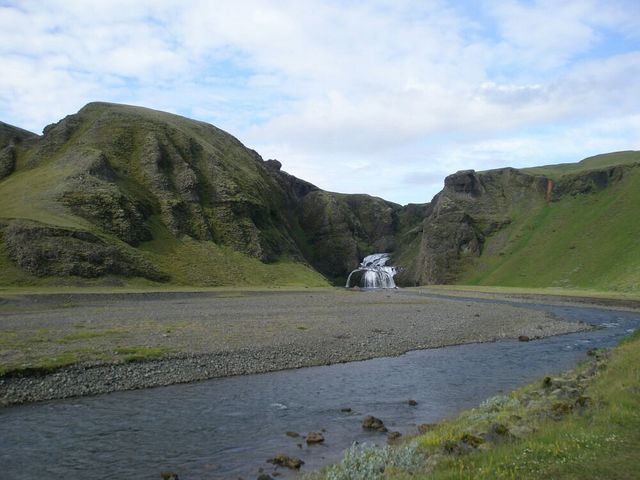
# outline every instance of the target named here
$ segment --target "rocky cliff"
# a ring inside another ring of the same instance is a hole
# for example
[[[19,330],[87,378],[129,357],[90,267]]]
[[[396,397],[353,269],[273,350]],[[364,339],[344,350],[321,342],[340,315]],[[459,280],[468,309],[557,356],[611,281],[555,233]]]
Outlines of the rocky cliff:
[[[435,284],[460,282],[504,284],[529,286],[593,286],[610,266],[622,264],[630,249],[638,251],[633,245],[612,247],[620,236],[630,240],[640,233],[635,221],[634,192],[640,178],[640,154],[636,152],[620,152],[588,158],[578,163],[520,170],[506,168],[483,172],[461,171],[447,177],[444,188],[429,204],[423,221],[420,244],[416,255],[410,259],[399,281],[406,285]],[[602,262],[600,267],[592,269],[594,277],[590,279],[579,278],[578,272],[589,270],[588,263]],[[617,219],[619,224],[611,225],[608,231],[598,227],[606,218]],[[575,248],[584,241],[587,234],[593,239],[592,245]],[[627,270],[636,270],[640,263],[634,259],[626,266]],[[484,274],[491,269],[504,272],[493,277]],[[555,267],[570,258],[563,271],[556,271]],[[609,281],[613,284],[621,275],[615,274]],[[590,204],[598,204],[599,210],[592,208]],[[528,258],[538,258],[534,264]],[[568,247],[557,245],[564,242]]]
[[[0,171],[4,180],[0,186],[3,247],[11,261],[33,275],[95,277],[106,275],[139,276],[154,280],[171,280],[171,272],[155,263],[149,252],[178,255],[179,248],[168,249],[162,244],[192,241],[227,248],[265,264],[285,262],[310,266],[331,279],[342,279],[370,250],[393,250],[399,206],[367,195],[344,195],[326,192],[281,170],[280,161],[263,159],[232,136],[208,124],[157,111],[122,105],[93,103],[45,129],[40,137],[3,124],[0,130]],[[238,283],[252,272],[238,274],[230,283]]]

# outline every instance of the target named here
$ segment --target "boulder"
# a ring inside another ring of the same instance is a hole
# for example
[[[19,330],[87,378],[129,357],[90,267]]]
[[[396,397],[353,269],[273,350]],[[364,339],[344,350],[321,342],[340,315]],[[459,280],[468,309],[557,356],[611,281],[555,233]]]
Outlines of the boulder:
[[[385,427],[384,422],[380,419],[373,416],[368,416],[364,418],[362,425],[363,428],[369,430],[373,430],[381,432],[387,432],[387,428]]]
[[[315,444],[324,442],[324,436],[319,432],[309,432],[306,438],[306,443],[309,444]]]

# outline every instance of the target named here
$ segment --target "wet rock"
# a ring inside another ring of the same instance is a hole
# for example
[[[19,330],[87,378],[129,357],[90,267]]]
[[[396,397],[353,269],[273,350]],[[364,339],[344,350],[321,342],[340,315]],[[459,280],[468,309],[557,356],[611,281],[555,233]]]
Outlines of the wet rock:
[[[530,341],[530,337],[526,335],[520,335],[518,338],[519,341],[522,342],[528,342]]]
[[[418,402],[416,400],[410,399],[406,402],[409,406],[417,406]]]
[[[389,432],[387,436],[388,441],[391,442],[398,440],[402,435],[400,432],[396,431],[391,431],[393,432]]]
[[[344,407],[346,408],[341,408],[341,410],[340,411],[344,413],[348,413],[352,412],[352,409],[348,407]]]
[[[267,460],[267,463],[284,467],[296,470],[300,468],[305,462],[300,459],[295,457],[291,457],[285,454],[279,454],[274,457]]]
[[[315,444],[324,442],[324,436],[319,432],[309,432],[306,438],[306,443],[309,444]]]
[[[257,480],[271,480],[274,478],[270,475],[265,473],[261,473],[257,478]]]
[[[287,431],[286,434],[289,437],[294,438],[298,438],[300,436],[299,433],[292,431]]]
[[[174,472],[161,472],[160,475],[163,480],[179,480],[178,474]]]
[[[375,430],[381,432],[387,432],[387,428],[385,427],[384,422],[380,419],[373,416],[368,416],[363,419],[362,428],[370,430]]]

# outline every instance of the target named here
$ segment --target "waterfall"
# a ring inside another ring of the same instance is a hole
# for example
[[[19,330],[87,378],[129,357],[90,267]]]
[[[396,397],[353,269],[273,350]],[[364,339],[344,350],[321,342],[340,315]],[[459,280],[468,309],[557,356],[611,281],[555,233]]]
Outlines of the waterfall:
[[[365,257],[357,269],[353,270],[348,277],[346,284],[346,288],[356,287],[369,288],[397,288],[393,278],[397,272],[397,268],[392,266],[387,266],[386,263],[390,259],[390,255],[386,253],[377,253]]]

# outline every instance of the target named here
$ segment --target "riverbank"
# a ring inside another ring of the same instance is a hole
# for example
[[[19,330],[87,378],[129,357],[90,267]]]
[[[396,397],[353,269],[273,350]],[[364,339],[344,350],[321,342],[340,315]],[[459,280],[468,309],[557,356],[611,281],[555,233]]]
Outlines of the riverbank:
[[[541,311],[505,304],[490,304],[472,299],[453,299],[429,297],[416,292],[391,290],[363,292],[330,289],[323,291],[275,292],[176,292],[128,294],[16,295],[2,297],[0,305],[0,405],[6,405],[166,385],[220,377],[336,363],[402,354],[411,350],[474,342],[487,342],[510,338],[534,339],[588,329],[586,324],[561,320]]]
[[[488,480],[513,479],[635,479],[640,468],[640,457],[637,453],[640,442],[640,353],[640,333],[637,332],[612,351],[596,351],[578,368],[555,377],[547,377],[509,394],[489,398],[478,407],[462,413],[457,418],[434,425],[423,425],[424,433],[399,446],[382,448],[355,446],[348,451],[343,462],[306,477],[310,480],[401,479],[407,478],[444,480],[461,479]]]

